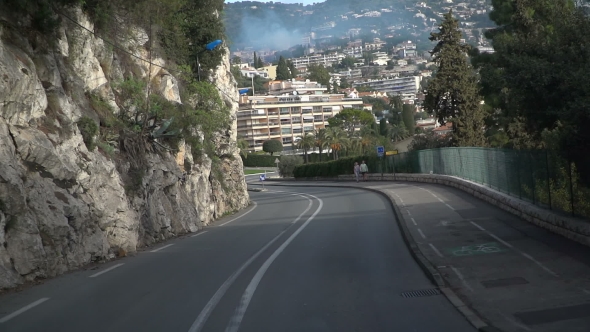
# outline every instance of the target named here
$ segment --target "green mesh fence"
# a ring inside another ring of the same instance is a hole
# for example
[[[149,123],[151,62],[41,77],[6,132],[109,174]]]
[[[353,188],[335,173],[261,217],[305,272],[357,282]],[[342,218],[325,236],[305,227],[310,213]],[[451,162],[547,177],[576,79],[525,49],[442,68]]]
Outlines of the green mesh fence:
[[[590,220],[590,189],[581,185],[579,179],[579,174],[574,165],[564,160],[555,154],[545,151],[530,151],[466,147],[464,148],[449,148],[414,151],[386,157],[384,161],[380,163],[378,172],[383,171],[389,173],[413,173],[436,174],[455,176],[484,185],[496,190],[522,199],[541,207],[585,218]]]

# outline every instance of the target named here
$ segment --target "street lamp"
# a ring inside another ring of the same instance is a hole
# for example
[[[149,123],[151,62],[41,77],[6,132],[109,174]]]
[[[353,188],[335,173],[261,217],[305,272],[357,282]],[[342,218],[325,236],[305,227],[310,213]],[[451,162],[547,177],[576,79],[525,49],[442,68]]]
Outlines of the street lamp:
[[[206,43],[205,50],[204,50],[197,53],[197,57],[198,73],[198,80],[201,81],[200,73],[201,69],[201,66],[199,60],[199,55],[204,52],[207,51],[211,51],[215,49],[217,47],[222,44],[222,40],[214,40],[214,41],[207,44]]]

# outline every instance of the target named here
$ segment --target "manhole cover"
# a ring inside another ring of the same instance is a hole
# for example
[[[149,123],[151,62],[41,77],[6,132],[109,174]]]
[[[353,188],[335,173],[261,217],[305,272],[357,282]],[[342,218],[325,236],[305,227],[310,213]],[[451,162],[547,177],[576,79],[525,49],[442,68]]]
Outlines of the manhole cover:
[[[401,293],[401,296],[405,298],[424,297],[437,295],[441,294],[440,290],[436,288],[432,289],[430,289],[422,290],[412,291]]]
[[[512,278],[500,279],[481,281],[482,285],[487,288],[502,287],[514,285],[519,285],[528,284],[529,282],[525,279],[521,277],[516,277]]]

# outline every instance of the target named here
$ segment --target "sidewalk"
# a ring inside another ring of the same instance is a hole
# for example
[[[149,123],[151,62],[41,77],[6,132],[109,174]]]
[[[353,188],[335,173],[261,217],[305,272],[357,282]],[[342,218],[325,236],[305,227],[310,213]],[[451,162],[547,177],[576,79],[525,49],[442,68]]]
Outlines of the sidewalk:
[[[396,212],[403,223],[402,231],[409,231],[408,241],[411,249],[416,250],[418,256],[425,257],[427,270],[453,291],[448,294],[453,303],[453,292],[486,323],[503,331],[579,332],[590,331],[590,248],[574,242],[525,222],[506,212],[457,189],[433,184],[402,182],[368,182],[364,183],[346,182],[285,182],[284,184],[304,186],[315,185],[354,187],[364,187],[384,193],[397,207]],[[475,325],[483,323],[475,317],[468,317]],[[455,305],[462,310],[460,301]]]

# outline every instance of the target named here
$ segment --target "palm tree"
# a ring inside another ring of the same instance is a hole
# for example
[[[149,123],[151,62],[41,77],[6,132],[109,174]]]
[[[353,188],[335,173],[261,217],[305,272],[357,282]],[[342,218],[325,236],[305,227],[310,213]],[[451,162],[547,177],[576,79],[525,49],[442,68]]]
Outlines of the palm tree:
[[[400,141],[408,137],[409,133],[405,126],[406,125],[401,124],[397,125],[394,124],[390,127],[389,132],[389,137],[390,137],[392,141],[397,142],[395,141]]]
[[[323,128],[316,131],[314,136],[315,140],[314,146],[318,148],[320,156],[319,159],[320,163],[322,160],[322,156],[323,150],[327,145],[326,129],[324,128]]]
[[[240,150],[240,155],[245,159],[247,158],[248,154],[249,144],[245,139],[241,138],[240,137],[237,141],[237,146]]]
[[[365,154],[367,148],[371,147],[369,146],[374,146],[378,136],[379,136],[377,131],[370,125],[368,125],[360,129],[359,135],[360,133],[360,150],[361,154]]]
[[[309,150],[314,148],[315,144],[315,139],[314,135],[310,134],[306,134],[297,144],[297,147],[304,150],[305,159],[305,163],[309,163],[308,156],[308,152]]]
[[[348,146],[349,142],[346,131],[341,128],[337,127],[329,127],[326,131],[327,145],[332,149],[334,161],[338,159],[339,151],[340,151]]]

